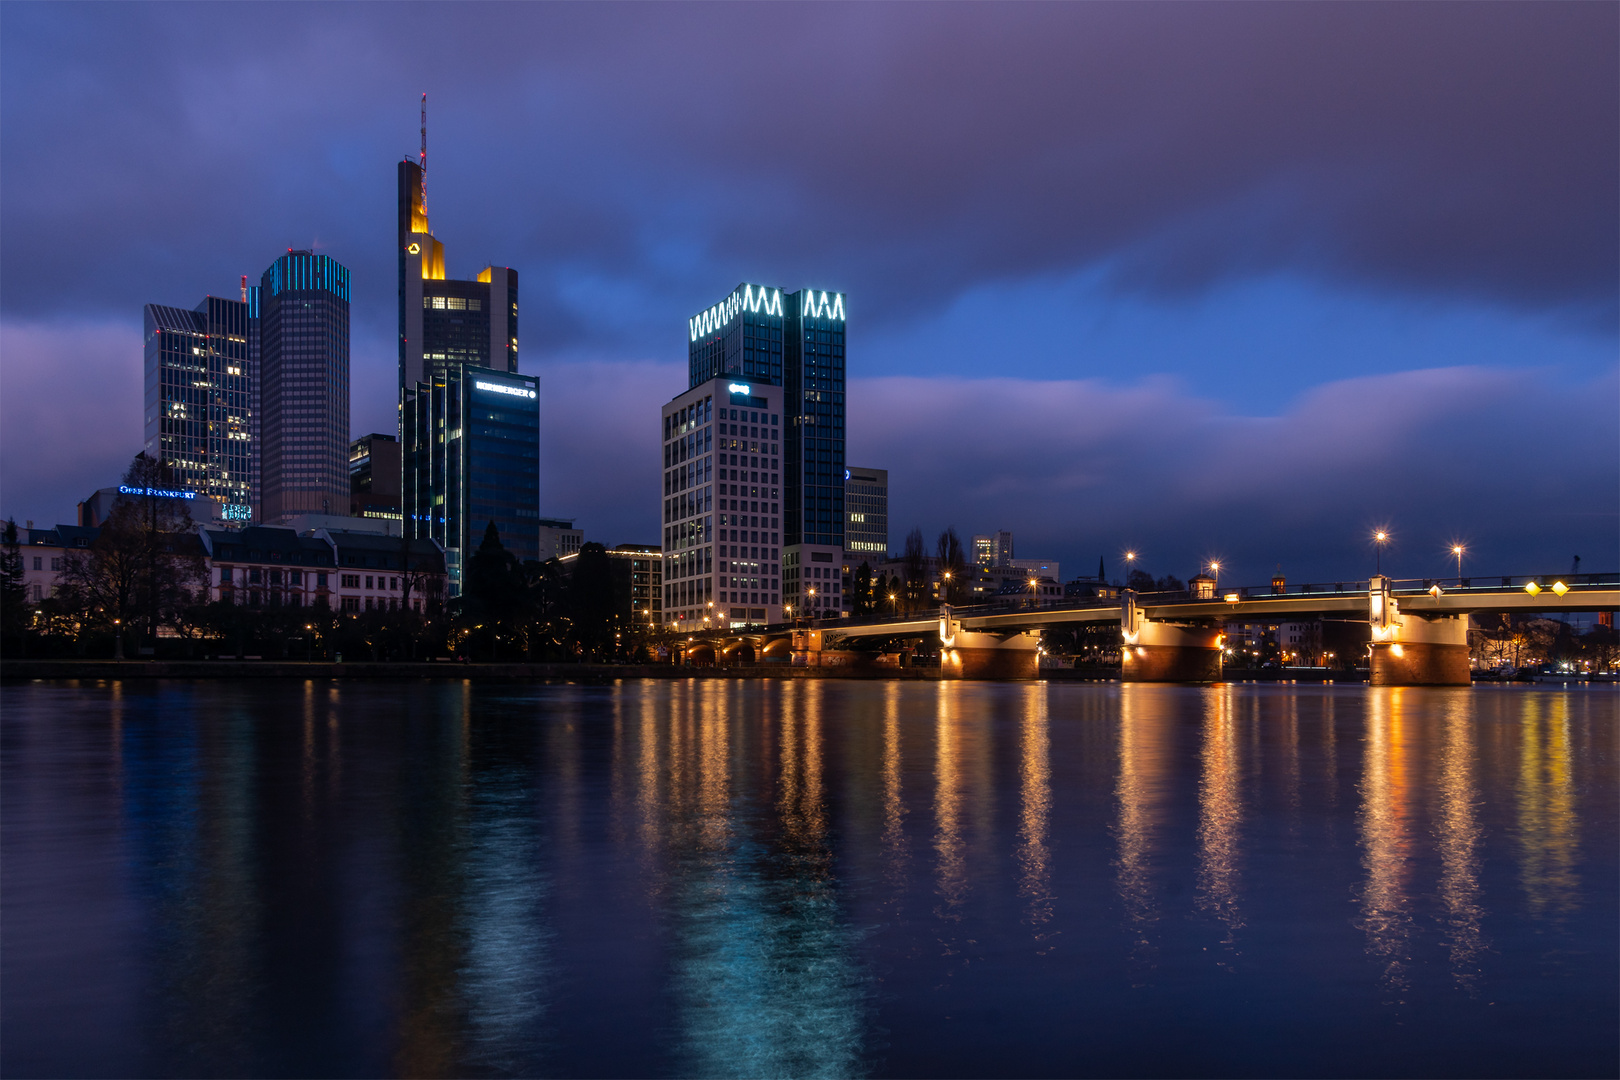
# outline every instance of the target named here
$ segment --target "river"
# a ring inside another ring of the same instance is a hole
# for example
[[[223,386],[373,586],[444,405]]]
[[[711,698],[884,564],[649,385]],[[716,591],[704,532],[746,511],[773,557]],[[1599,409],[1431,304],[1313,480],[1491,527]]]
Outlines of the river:
[[[1225,685],[1207,688],[1104,684],[667,680],[612,683],[136,680],[6,683],[0,716],[0,1063],[4,1075],[433,1076],[1615,1075],[1620,1053],[1620,695],[1609,689]]]

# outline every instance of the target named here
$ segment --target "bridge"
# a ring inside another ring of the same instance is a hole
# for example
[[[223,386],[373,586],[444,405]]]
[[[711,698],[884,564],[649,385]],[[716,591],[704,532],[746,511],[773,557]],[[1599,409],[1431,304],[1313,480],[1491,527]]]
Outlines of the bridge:
[[[861,663],[868,654],[836,648],[840,643],[867,640],[939,636],[942,678],[1024,678],[1037,676],[1041,631],[1075,625],[1115,623],[1120,627],[1122,679],[1129,682],[1211,682],[1221,678],[1225,623],[1232,621],[1296,620],[1334,615],[1366,618],[1370,626],[1369,679],[1373,685],[1466,685],[1470,680],[1467,631],[1473,613],[1552,614],[1620,609],[1620,573],[1559,576],[1544,575],[1443,580],[1374,578],[1363,581],[1281,589],[1243,588],[1199,595],[1120,592],[1118,600],[1089,600],[1025,608],[941,606],[938,613],[684,634],[686,658],[727,657],[747,646],[758,656],[817,666]]]

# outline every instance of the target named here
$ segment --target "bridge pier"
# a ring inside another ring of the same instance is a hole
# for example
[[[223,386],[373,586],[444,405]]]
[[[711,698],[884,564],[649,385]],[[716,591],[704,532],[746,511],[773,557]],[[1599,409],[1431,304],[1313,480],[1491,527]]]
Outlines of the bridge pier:
[[[1039,673],[1040,631],[1028,631],[1007,636],[956,629],[949,643],[942,640],[941,661],[941,677],[949,679],[1013,679],[1036,678]]]
[[[1220,681],[1222,671],[1222,628],[1217,626],[1160,622],[1143,619],[1135,635],[1128,635],[1122,650],[1122,682],[1165,682],[1204,683]]]
[[[1469,618],[1467,614],[1427,616],[1401,612],[1398,601],[1392,594],[1392,583],[1387,577],[1377,576],[1371,580],[1369,590],[1369,622],[1372,640],[1369,650],[1369,685],[1402,686],[1433,685],[1470,685],[1470,672],[1467,637]]]

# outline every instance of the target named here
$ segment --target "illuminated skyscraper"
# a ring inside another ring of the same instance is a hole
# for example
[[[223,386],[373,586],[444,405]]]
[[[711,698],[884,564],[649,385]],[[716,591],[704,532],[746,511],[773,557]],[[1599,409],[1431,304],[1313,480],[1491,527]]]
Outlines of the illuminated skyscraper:
[[[407,159],[398,164],[399,334],[400,390],[428,381],[436,364],[465,363],[515,373],[518,369],[518,274],[511,268],[486,266],[475,281],[447,279],[443,245],[431,234],[424,200],[422,167]]]
[[[844,555],[845,411],[845,294],[807,289],[794,292],[744,283],[724,300],[689,320],[689,388],[713,379],[739,379],[753,386],[768,385],[782,387],[781,558],[785,590],[793,591],[793,582],[805,582],[819,564],[842,565]],[[805,602],[816,608],[840,609],[842,599],[819,587],[813,600],[805,592]]]
[[[447,279],[443,245],[431,233],[426,210],[423,165],[406,159],[398,164],[399,362],[403,511],[407,536],[437,539],[445,548],[451,595],[459,595],[464,558],[481,543],[486,527],[493,521],[504,547],[520,559],[538,559],[538,378],[518,374],[518,275],[512,268],[485,267],[475,282]]]
[[[301,514],[349,514],[350,330],[349,271],[333,259],[307,251],[288,251],[264,272],[256,297],[261,376],[259,392],[262,465],[260,474],[263,496],[259,520],[273,524]]]
[[[208,296],[193,311],[149,303],[144,310],[144,449],[148,456],[166,461],[181,486],[221,502],[226,519],[248,521],[257,503],[252,481],[255,454],[253,402],[255,372],[249,362],[249,304],[244,301]]]

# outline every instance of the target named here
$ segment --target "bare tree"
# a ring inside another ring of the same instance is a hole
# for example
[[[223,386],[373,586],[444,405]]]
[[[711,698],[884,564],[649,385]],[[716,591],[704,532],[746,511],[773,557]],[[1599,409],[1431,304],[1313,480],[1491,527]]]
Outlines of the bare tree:
[[[920,528],[914,528],[906,537],[902,560],[906,606],[909,613],[927,596],[928,582],[928,572],[925,542]]]
[[[953,526],[943,531],[938,538],[936,549],[940,573],[939,601],[943,604],[957,604],[967,592],[967,562],[964,549]]]

